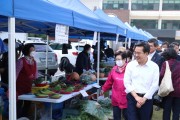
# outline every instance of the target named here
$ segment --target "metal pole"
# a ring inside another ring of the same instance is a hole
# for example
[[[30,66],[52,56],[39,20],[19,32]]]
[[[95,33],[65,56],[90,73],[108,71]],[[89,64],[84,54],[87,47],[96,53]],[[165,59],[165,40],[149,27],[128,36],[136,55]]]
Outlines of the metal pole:
[[[47,35],[47,39],[46,48],[46,64],[45,75],[46,73],[45,77],[45,81],[47,81],[48,68],[48,45],[49,39],[49,35]]]
[[[99,85],[99,72],[101,71],[99,71],[100,57],[100,32],[98,32],[98,48],[97,61],[97,82]]]
[[[16,120],[17,116],[16,115],[16,63],[16,59],[15,54],[16,56],[15,47],[15,18],[13,17],[9,17],[8,20],[8,33],[9,31],[8,41],[9,45],[8,43],[8,59],[9,57],[8,61],[9,79],[9,120]]]

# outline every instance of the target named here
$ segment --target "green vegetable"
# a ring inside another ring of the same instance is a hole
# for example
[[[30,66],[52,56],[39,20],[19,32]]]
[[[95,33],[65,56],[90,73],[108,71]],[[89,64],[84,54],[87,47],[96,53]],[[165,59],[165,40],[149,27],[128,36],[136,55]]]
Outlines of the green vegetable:
[[[103,110],[103,109],[100,104],[94,101],[88,100],[87,101],[83,101],[81,102],[82,108],[81,106],[82,110],[81,108],[82,114],[87,114],[93,116],[92,119],[93,120],[108,120],[108,119]]]
[[[90,84],[94,81],[91,81],[91,76],[90,76],[86,74],[82,74],[80,77],[80,81],[85,84]]]
[[[69,87],[64,91],[66,92],[70,92],[74,91],[74,87]]]
[[[36,84],[41,84],[44,80],[45,82],[45,78],[44,77],[40,77],[38,78],[33,82]]]
[[[62,90],[61,89],[61,86],[59,84],[57,85],[53,88],[53,90],[58,91]]]

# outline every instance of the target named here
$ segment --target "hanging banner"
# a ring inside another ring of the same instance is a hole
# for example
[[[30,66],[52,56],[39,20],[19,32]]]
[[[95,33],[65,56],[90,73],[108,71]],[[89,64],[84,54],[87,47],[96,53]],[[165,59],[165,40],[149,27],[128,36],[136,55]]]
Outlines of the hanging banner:
[[[119,38],[119,34],[117,34],[116,37],[116,45],[118,42]]]
[[[95,45],[97,41],[97,32],[94,32],[93,40],[93,44],[91,45]]]
[[[132,47],[131,46],[131,38],[129,38],[128,44],[128,48]]]
[[[65,43],[68,44],[69,32],[69,26],[62,25],[56,24],[55,33],[55,41],[61,44]]]

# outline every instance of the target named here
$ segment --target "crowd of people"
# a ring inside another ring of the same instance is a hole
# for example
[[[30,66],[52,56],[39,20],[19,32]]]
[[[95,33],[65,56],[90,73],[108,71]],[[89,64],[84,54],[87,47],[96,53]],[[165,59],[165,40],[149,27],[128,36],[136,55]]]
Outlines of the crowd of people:
[[[147,41],[149,42],[139,42],[135,44],[132,51],[128,50],[122,47],[114,52],[109,46],[105,50],[103,45],[100,45],[100,60],[108,57],[115,58],[115,65],[109,74],[107,79],[105,83],[102,87],[101,94],[103,94],[108,90],[112,89],[112,94],[111,98],[112,100],[113,112],[114,120],[121,120],[123,115],[124,120],[151,120],[153,113],[153,103],[155,92],[156,94],[158,90],[165,73],[166,67],[166,61],[168,61],[170,69],[172,73],[172,82],[174,90],[169,94],[162,99],[163,116],[162,117],[163,120],[170,120],[172,110],[172,120],[179,120],[180,110],[180,73],[179,75],[180,67],[179,43],[175,42],[172,43],[164,42],[159,49],[158,41],[154,38]],[[38,76],[38,72],[36,62],[33,56],[35,49],[33,44],[28,44],[23,46],[22,53],[24,56],[19,59],[16,59],[16,74],[17,78],[16,83],[16,90],[18,95],[26,94],[31,92],[32,83]],[[86,44],[83,51],[78,55],[76,62],[76,66],[72,66],[65,68],[63,62],[60,65],[60,69],[64,69],[68,73],[75,71],[80,75],[82,74],[84,70],[95,69],[96,71],[97,65],[97,45],[93,46],[94,51],[93,53],[94,61],[94,65],[92,65],[90,59],[91,49],[90,45]],[[0,70],[2,81],[8,85],[8,53],[4,53],[0,63]],[[28,116],[28,111],[30,107],[31,103],[17,100],[17,117],[23,117]],[[7,92],[8,89],[5,87]],[[15,56],[18,57],[18,55]]]
[[[107,54],[108,56],[115,57],[115,61],[116,65],[114,66],[109,74],[107,79],[105,83],[102,87],[101,94],[111,89],[112,89],[112,97],[111,95],[113,110],[113,114],[114,120],[121,120],[123,115],[124,120],[151,120],[153,115],[153,103],[154,97],[158,90],[165,73],[166,66],[165,61],[168,61],[172,75],[171,77],[174,90],[164,97],[163,96],[161,106],[163,109],[163,114],[162,119],[165,120],[179,120],[180,110],[180,74],[179,76],[180,67],[179,43],[175,42],[171,43],[165,42],[159,47],[157,40],[153,38],[147,41],[149,42],[140,42],[136,43],[132,51],[126,49],[122,47],[113,53],[112,54],[112,49],[108,52],[104,50],[105,55]],[[91,69],[86,64],[82,64],[83,68],[80,69],[82,70],[87,68]],[[90,48],[90,45],[88,50],[85,49],[87,55]],[[79,58],[83,52],[77,57]],[[173,115],[171,116],[171,110]],[[108,45],[108,49],[110,49]],[[90,60],[86,60],[86,62]],[[78,64],[78,60],[76,63]],[[83,57],[80,58],[83,59]]]

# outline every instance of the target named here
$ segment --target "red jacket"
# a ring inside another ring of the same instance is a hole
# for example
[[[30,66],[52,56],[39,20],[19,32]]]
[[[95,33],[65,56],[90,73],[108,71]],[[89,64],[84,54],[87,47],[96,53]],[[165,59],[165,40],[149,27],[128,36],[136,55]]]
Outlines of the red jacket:
[[[24,57],[22,58],[21,58],[23,62],[23,67],[20,72],[18,76],[17,75],[16,88],[18,95],[26,94],[27,93],[31,93],[32,83],[33,81],[36,77],[36,68],[37,70],[36,65],[36,64],[35,60],[33,65],[28,64]]]
[[[176,60],[174,59],[170,59],[172,60],[168,60],[168,61],[170,68],[170,69],[172,73],[172,81],[174,89],[175,90],[168,95],[169,96],[176,97],[180,97],[180,61],[178,61],[176,62]],[[164,62],[161,69],[160,77],[160,81],[162,81],[165,71],[166,67],[166,63]],[[175,64],[177,65],[173,66],[175,67],[173,69],[172,67],[175,62],[177,63]]]
[[[127,102],[125,90],[124,81],[123,82],[124,78],[124,74],[125,70],[124,70],[121,72],[119,71],[117,66],[113,67],[113,68],[108,76],[108,78],[104,85],[103,84],[102,90],[105,92],[110,89],[112,88],[112,94],[111,98],[112,100],[112,104],[113,106],[117,106],[122,109],[125,108],[127,108]]]

